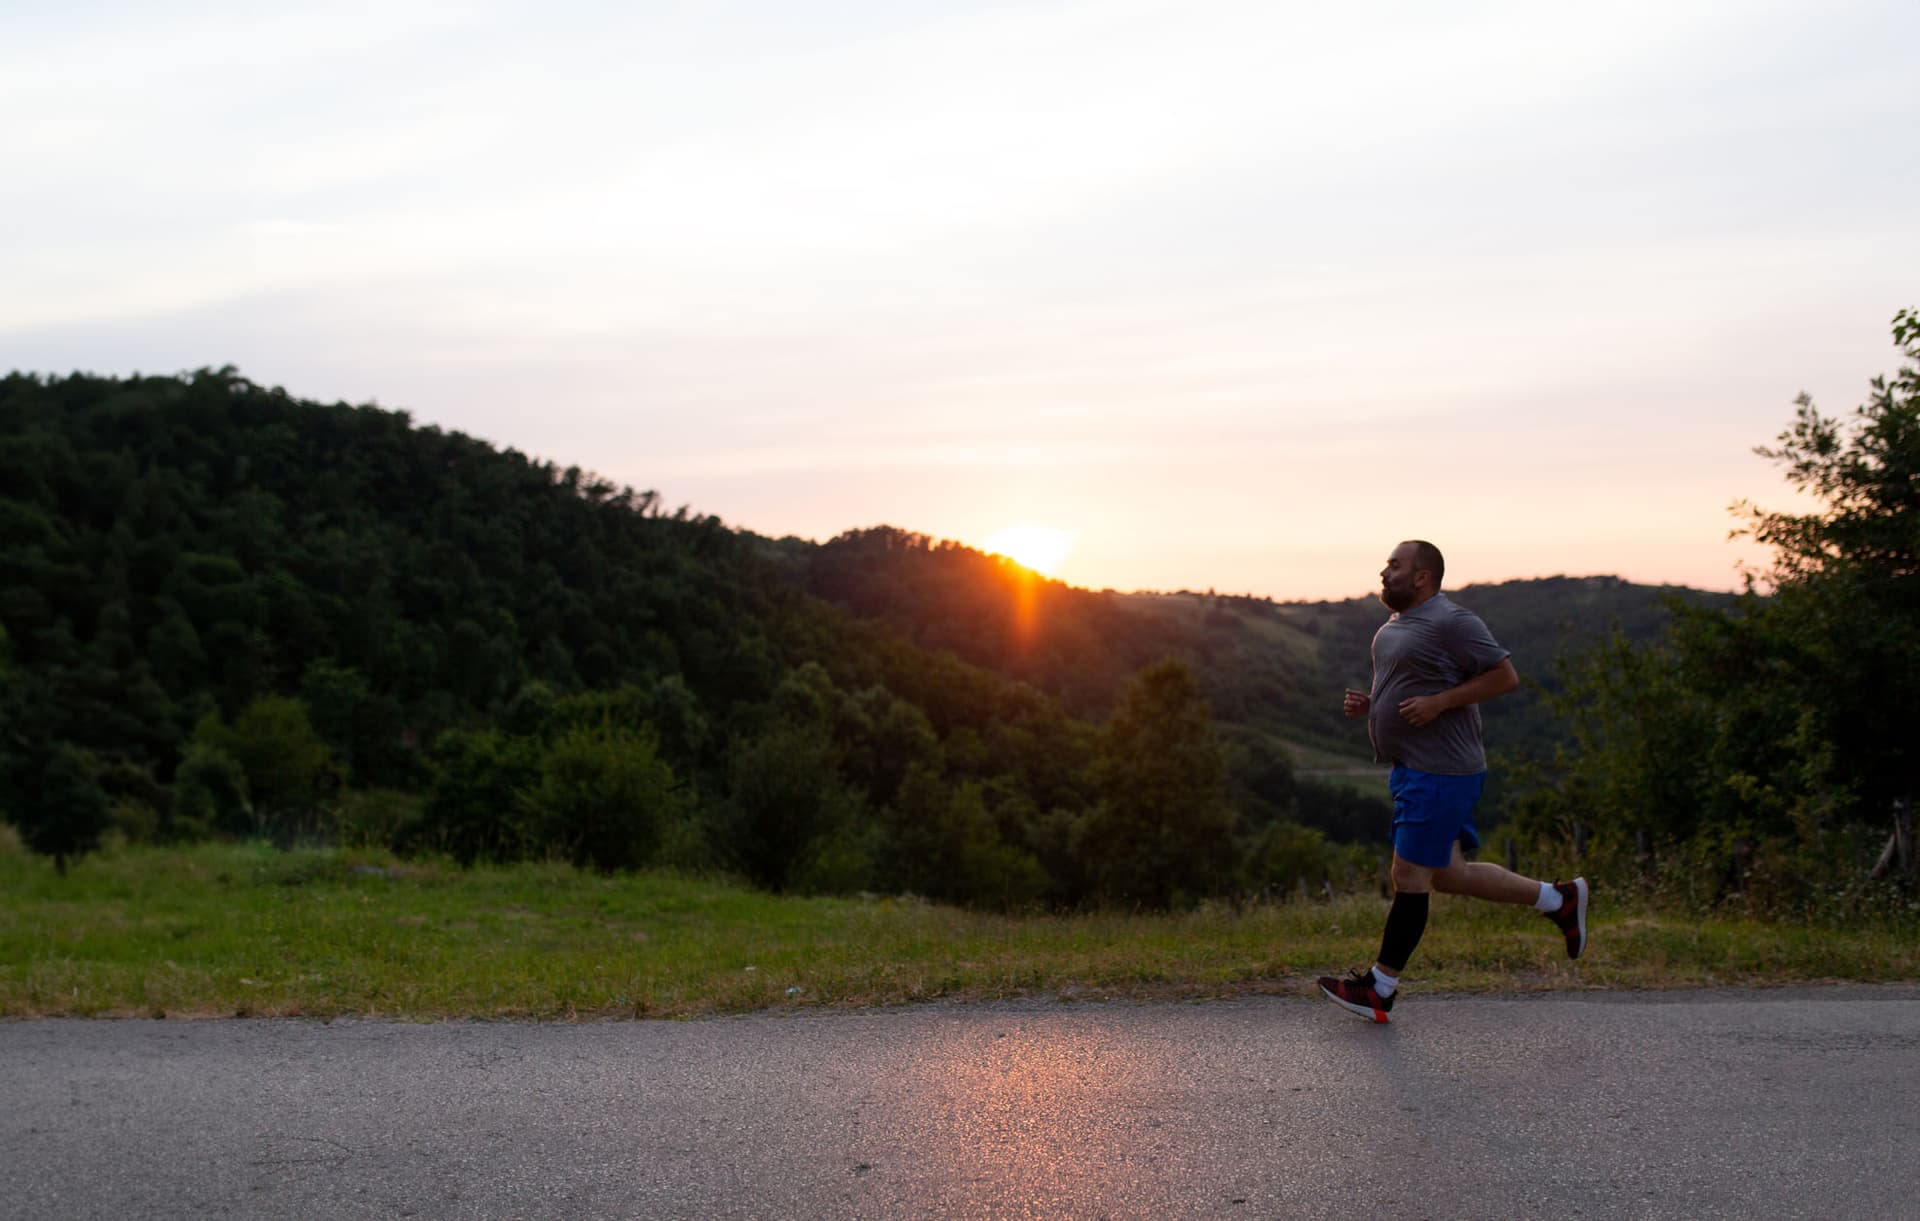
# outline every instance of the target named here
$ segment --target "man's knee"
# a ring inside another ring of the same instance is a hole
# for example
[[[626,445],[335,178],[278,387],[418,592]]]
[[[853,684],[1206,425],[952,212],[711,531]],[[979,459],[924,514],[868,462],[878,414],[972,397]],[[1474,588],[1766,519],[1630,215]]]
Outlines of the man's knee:
[[[1419,866],[1395,856],[1391,868],[1391,876],[1395,890],[1400,893],[1424,893],[1433,889],[1435,872],[1431,867]]]

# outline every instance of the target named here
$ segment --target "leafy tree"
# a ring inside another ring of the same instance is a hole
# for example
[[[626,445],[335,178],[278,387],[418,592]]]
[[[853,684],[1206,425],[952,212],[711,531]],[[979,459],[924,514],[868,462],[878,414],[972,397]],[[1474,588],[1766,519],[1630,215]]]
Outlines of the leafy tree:
[[[1894,321],[1895,339],[1911,362],[1894,377],[1873,379],[1871,397],[1847,421],[1825,416],[1801,395],[1793,422],[1762,455],[1783,466],[1787,482],[1815,502],[1807,512],[1775,512],[1738,502],[1745,532],[1776,549],[1773,566],[1750,577],[1748,593],[1730,608],[1676,605],[1665,640],[1647,647],[1616,637],[1582,659],[1559,702],[1571,723],[1576,747],[1517,801],[1522,826],[1549,838],[1566,838],[1577,825],[1593,832],[1601,853],[1649,844],[1746,844],[1801,863],[1785,868],[1808,884],[1832,862],[1831,834],[1849,823],[1880,820],[1896,797],[1911,800],[1920,740],[1893,710],[1920,700],[1920,317],[1903,310]]]
[[[608,871],[651,865],[677,804],[674,772],[660,759],[653,733],[604,724],[569,728],[547,746],[539,761],[540,781],[520,796],[530,837],[576,864]]]
[[[819,728],[780,724],[737,748],[729,765],[726,801],[717,813],[721,841],[735,864],[754,884],[773,890],[793,889],[809,850],[862,816],[861,798],[837,775],[831,742]]]
[[[176,839],[198,839],[218,831],[237,835],[250,833],[257,829],[244,768],[228,752],[209,742],[196,740],[189,745],[175,776],[167,833]]]
[[[952,786],[925,764],[915,763],[907,769],[894,802],[884,813],[890,833],[889,884],[929,898],[1005,910],[1033,904],[1045,892],[1048,879],[1032,854],[1004,840],[978,783]]]
[[[364,789],[343,792],[331,806],[327,830],[336,842],[348,847],[396,849],[404,845],[414,833],[420,818],[421,799],[415,794],[389,789]]]
[[[1157,909],[1226,889],[1233,866],[1233,814],[1225,799],[1223,753],[1190,670],[1182,662],[1168,661],[1141,671],[1102,734],[1094,767],[1094,783],[1100,800],[1078,829],[1077,850],[1104,899]]]
[[[68,860],[95,849],[110,820],[110,801],[98,781],[99,763],[89,752],[61,742],[52,749],[39,773],[38,798],[14,814],[26,842],[34,851],[53,856],[58,873],[65,874]]]
[[[520,859],[536,849],[521,818],[520,794],[535,789],[542,781],[540,744],[537,739],[511,736],[494,731],[449,731],[436,742],[433,753],[435,776],[422,807],[420,820],[410,845],[446,851],[463,864]]]
[[[1315,886],[1328,875],[1330,858],[1324,836],[1320,831],[1283,820],[1264,825],[1254,836],[1246,856],[1245,879],[1251,889],[1287,894],[1302,879]]]
[[[1760,453],[1783,467],[1788,484],[1818,502],[1808,513],[1768,511],[1743,501],[1738,507],[1753,538],[1774,548],[1776,559],[1769,574],[1776,593],[1765,613],[1756,617],[1755,630],[1791,641],[1791,648],[1774,650],[1784,660],[1791,696],[1812,720],[1795,731],[1829,744],[1835,773],[1846,781],[1863,811],[1884,811],[1894,798],[1912,798],[1914,767],[1920,763],[1920,737],[1886,709],[1908,706],[1920,692],[1920,314],[1910,309],[1895,315],[1893,337],[1910,363],[1891,378],[1874,377],[1869,399],[1847,420],[1822,415],[1803,393],[1792,425]]]
[[[288,697],[265,697],[252,701],[229,726],[211,714],[196,727],[195,742],[224,754],[236,762],[244,773],[256,832],[288,837],[316,830],[323,800],[337,788],[339,775],[330,750],[314,731],[302,701]]]

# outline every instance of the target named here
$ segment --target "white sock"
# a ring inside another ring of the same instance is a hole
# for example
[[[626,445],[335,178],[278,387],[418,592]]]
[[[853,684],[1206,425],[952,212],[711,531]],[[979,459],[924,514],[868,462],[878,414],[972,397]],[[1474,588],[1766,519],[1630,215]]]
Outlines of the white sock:
[[[1562,907],[1564,900],[1562,893],[1552,884],[1543,881],[1540,885],[1540,893],[1535,905],[1538,910],[1545,913],[1553,913]]]
[[[1382,999],[1390,998],[1397,989],[1398,978],[1383,973],[1377,965],[1372,970],[1372,975],[1375,981],[1375,989]]]

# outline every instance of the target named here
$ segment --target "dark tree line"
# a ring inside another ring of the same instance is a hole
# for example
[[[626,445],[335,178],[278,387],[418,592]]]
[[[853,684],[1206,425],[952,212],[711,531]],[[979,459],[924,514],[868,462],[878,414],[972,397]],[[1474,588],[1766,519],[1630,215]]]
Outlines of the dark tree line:
[[[1187,664],[1227,743],[1229,781],[1236,807],[1289,817],[1339,843],[1380,845],[1390,818],[1382,790],[1373,797],[1292,770],[1285,744],[1309,745],[1363,764],[1368,750],[1363,732],[1339,714],[1338,691],[1368,681],[1371,640],[1387,613],[1373,596],[1333,602],[1291,603],[1205,591],[1157,595],[1084,590],[1038,576],[1007,559],[884,525],[846,533],[821,546],[787,539],[766,549],[809,592],[930,648],[1037,685],[1079,717],[1107,718],[1142,667],[1171,656]],[[1514,763],[1550,758],[1567,738],[1551,703],[1565,687],[1560,663],[1614,633],[1629,643],[1655,640],[1671,621],[1670,601],[1714,607],[1732,605],[1733,597],[1631,584],[1617,577],[1562,577],[1462,587],[1451,595],[1483,615],[1520,662],[1526,686],[1485,708],[1489,744],[1499,759],[1482,825],[1496,825],[1509,801]],[[1368,583],[1379,557],[1355,556],[1356,584]]]
[[[1163,906],[1333,871],[1342,851],[1296,821],[1296,785],[1277,747],[1215,731],[1202,683],[1144,630],[1096,620],[1037,670],[969,648],[925,648],[883,621],[849,616],[792,580],[790,546],[751,537],[572,467],[563,469],[374,407],[306,403],[223,370],[172,378],[6,377],[0,401],[0,810],[61,866],[112,830],[138,841],[234,836],[350,841],[485,861],[556,856],[608,870],[661,864],[730,870],[774,890],[908,889],[952,901],[997,905],[1104,902]],[[1068,681],[1109,632],[1140,637],[1075,691]],[[1004,619],[992,581],[973,600],[983,632]]]

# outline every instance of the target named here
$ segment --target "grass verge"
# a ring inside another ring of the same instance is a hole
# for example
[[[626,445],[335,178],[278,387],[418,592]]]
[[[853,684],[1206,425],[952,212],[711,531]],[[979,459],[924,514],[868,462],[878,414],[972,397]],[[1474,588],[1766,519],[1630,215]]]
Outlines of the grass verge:
[[[468,870],[365,853],[204,844],[182,849],[136,849],[85,858],[62,879],[43,858],[0,851],[0,1016],[333,1016],[527,1018],[688,1017],[771,1008],[897,1004],[939,998],[984,999],[1036,994],[1085,999],[1198,997],[1305,991],[1312,975],[1371,960],[1386,905],[1375,897],[1156,916],[1113,914],[1000,917],[903,900],[774,897],[722,882],[659,874],[603,877],[552,864]],[[1920,979],[1920,943],[1903,930],[1838,930],[1612,910],[1600,895],[1588,956],[1570,965],[1552,931],[1529,911],[1440,897],[1407,984],[1425,990],[1555,990]]]

